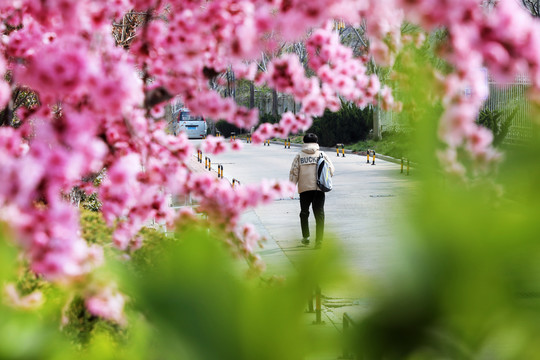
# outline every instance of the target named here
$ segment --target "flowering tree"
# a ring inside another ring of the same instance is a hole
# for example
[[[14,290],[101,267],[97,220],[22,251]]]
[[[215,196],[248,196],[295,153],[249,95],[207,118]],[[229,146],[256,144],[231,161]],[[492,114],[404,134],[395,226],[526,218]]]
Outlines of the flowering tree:
[[[175,214],[167,206],[166,193],[191,194],[200,200],[200,208],[223,227],[230,236],[226,241],[234,252],[244,255],[254,266],[260,264],[252,250],[258,239],[252,228],[237,226],[240,212],[293,191],[290,183],[268,183],[232,188],[224,182],[191,172],[188,165],[194,149],[185,136],[167,136],[161,119],[167,99],[179,95],[192,112],[248,129],[258,124],[258,111],[238,106],[232,98],[224,98],[211,88],[210,80],[231,68],[237,78],[251,80],[292,96],[303,106],[299,114],[285,113],[278,124],[262,124],[253,135],[254,143],[309,128],[313,117],[322,115],[325,109],[339,110],[340,97],[359,106],[376,104],[387,110],[395,106],[390,89],[368,70],[369,57],[355,57],[352,49],[340,43],[332,18],[366,29],[371,57],[376,63],[389,66],[402,47],[401,24],[406,19],[428,31],[445,26],[449,40],[443,56],[454,69],[450,74],[440,75],[445,109],[439,125],[439,137],[447,146],[439,153],[444,165],[451,171],[463,174],[456,150],[464,148],[477,163],[485,166],[499,157],[491,146],[492,134],[473,122],[487,92],[483,79],[483,66],[497,79],[506,79],[527,71],[533,81],[531,93],[537,98],[540,88],[540,26],[513,0],[502,0],[489,12],[476,0],[443,1],[419,0],[320,0],[311,2],[278,0],[220,0],[204,1],[118,0],[106,2],[91,0],[19,0],[0,3],[3,37],[1,45],[0,70],[10,81],[0,81],[0,106],[15,110],[21,126],[0,128],[0,200],[3,216],[16,231],[16,240],[29,260],[32,270],[50,280],[63,282],[88,281],[87,276],[104,258],[100,247],[88,244],[80,238],[78,212],[63,196],[76,186],[92,191],[92,184],[81,181],[106,167],[108,173],[98,191],[105,220],[114,228],[113,245],[127,252],[141,246],[136,234],[149,218],[173,224]],[[119,322],[123,300],[115,291],[87,286],[84,295],[90,312]],[[261,53],[275,53],[280,45],[276,38],[292,43],[310,33],[305,43],[310,68],[316,76],[308,76],[297,54],[286,53],[269,61],[266,72],[258,72],[255,64]],[[118,33],[123,14],[134,9],[132,20],[139,24],[135,38]],[[20,89],[31,89],[38,97],[33,106],[13,108],[13,100]],[[221,139],[210,137],[202,145],[203,152],[218,153],[228,148]]]

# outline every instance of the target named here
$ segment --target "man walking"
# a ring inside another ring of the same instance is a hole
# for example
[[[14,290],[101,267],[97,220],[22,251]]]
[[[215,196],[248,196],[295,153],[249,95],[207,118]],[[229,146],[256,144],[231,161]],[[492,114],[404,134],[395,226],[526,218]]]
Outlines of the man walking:
[[[317,135],[308,132],[304,137],[301,151],[296,155],[292,163],[289,176],[289,180],[298,185],[298,192],[300,195],[300,208],[301,206],[300,218],[302,234],[302,244],[307,245],[310,243],[309,218],[309,208],[312,207],[316,223],[316,233],[315,248],[320,248],[323,239],[325,215],[324,212],[325,194],[317,185],[317,176],[316,171],[318,159],[320,154]],[[329,165],[331,176],[334,172],[334,167],[327,155],[323,153],[325,159]]]

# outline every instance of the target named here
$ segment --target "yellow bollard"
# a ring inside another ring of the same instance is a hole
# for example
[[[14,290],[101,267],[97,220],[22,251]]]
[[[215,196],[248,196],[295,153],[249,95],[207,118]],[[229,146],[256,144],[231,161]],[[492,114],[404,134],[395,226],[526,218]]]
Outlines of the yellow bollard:
[[[336,144],[336,152],[338,158],[339,156],[339,144]]]
[[[372,164],[370,165],[375,165],[375,159],[376,155],[374,150],[373,149],[372,158],[373,156]]]
[[[212,159],[208,158],[208,170],[211,171],[211,160]]]
[[[341,144],[342,148],[342,157],[345,157],[345,153],[344,144]]]
[[[367,162],[369,165],[370,161],[370,151],[372,151],[368,149],[367,152]]]
[[[205,169],[209,168],[208,167],[208,157],[205,157]]]

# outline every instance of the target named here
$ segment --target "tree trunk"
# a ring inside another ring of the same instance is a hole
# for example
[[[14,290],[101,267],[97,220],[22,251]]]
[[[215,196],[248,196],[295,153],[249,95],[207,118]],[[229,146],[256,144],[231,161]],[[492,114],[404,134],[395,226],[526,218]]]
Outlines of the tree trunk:
[[[235,76],[234,72],[230,69],[228,69],[226,73],[227,81],[227,96],[235,99],[236,95],[235,86]]]
[[[249,108],[252,109],[255,107],[255,87],[253,82],[252,80],[249,84]]]
[[[0,127],[5,126],[11,126],[14,113],[12,110],[10,105],[7,105],[0,113]]]
[[[235,74],[231,69],[232,90],[232,96],[236,101],[236,81]]]
[[[227,91],[226,95],[227,97],[231,97],[231,83],[230,72],[228,68],[226,72],[227,86]]]
[[[8,104],[0,113],[0,126],[12,126],[14,115],[14,104],[19,96],[20,90],[18,87],[14,92],[13,91],[12,97]]]
[[[381,110],[379,106],[374,106],[373,117],[373,139],[377,141],[382,139],[380,128],[381,116]]]
[[[274,89],[272,91],[272,114],[277,120],[278,114],[278,96],[277,91],[278,90]]]

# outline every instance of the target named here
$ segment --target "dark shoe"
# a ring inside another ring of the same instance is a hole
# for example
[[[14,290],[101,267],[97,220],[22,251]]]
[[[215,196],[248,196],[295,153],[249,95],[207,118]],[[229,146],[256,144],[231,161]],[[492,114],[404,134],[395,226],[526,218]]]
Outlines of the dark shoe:
[[[309,238],[303,238],[301,241],[302,244],[305,245],[309,245],[310,243],[310,242]]]
[[[321,249],[322,245],[322,242],[316,242],[315,246],[313,247],[316,249]]]

